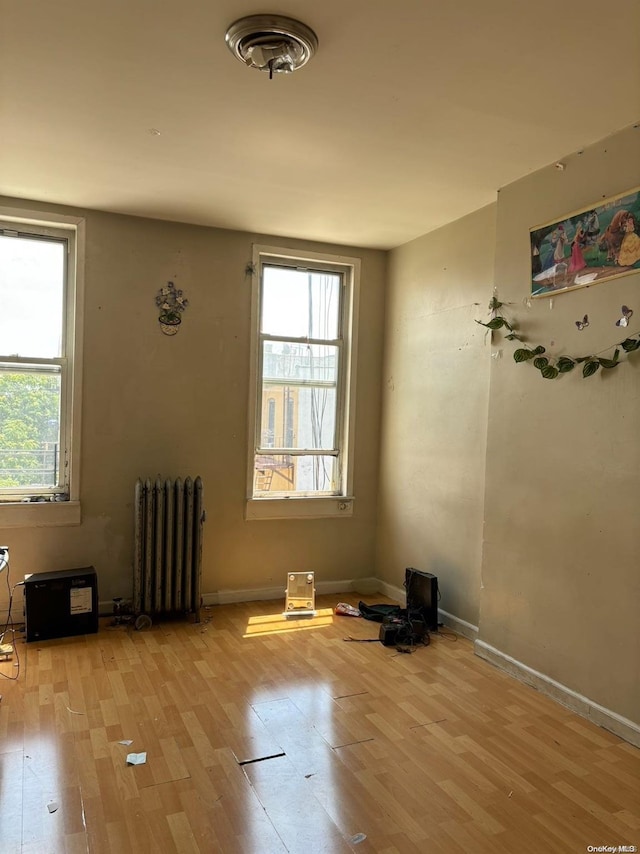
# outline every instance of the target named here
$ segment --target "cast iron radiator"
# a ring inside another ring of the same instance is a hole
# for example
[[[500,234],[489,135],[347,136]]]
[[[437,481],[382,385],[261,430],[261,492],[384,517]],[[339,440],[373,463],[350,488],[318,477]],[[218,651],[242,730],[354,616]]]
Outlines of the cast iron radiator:
[[[154,481],[138,479],[135,486],[135,522],[133,607],[136,614],[161,615],[184,615],[196,622],[200,622],[201,585],[202,533],[204,520],[202,479],[198,476],[194,479],[187,477],[184,481],[180,478]]]

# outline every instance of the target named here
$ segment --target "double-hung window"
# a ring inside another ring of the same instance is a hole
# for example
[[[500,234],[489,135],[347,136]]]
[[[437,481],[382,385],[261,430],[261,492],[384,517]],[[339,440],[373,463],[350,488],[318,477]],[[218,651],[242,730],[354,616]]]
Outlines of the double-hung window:
[[[255,246],[253,261],[253,313],[254,330],[250,410],[251,428],[247,518],[350,515],[352,505],[352,463],[355,379],[355,320],[357,315],[358,259],[309,253],[297,254],[279,248]]]
[[[11,525],[2,508],[12,504],[71,503],[78,500],[77,487],[79,396],[77,313],[77,226],[62,227],[30,221],[0,219],[0,399],[0,520]],[[39,519],[52,524],[79,521],[79,516],[53,509],[54,513]]]

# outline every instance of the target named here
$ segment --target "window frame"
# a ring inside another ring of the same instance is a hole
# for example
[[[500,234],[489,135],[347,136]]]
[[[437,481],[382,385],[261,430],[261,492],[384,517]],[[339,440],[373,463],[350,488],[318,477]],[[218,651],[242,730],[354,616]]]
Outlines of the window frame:
[[[0,494],[0,527],[18,527],[81,524],[80,493],[80,442],[84,282],[85,222],[83,218],[20,208],[0,206],[0,229],[38,238],[51,238],[66,241],[64,296],[62,328],[64,344],[60,358],[46,359],[26,357],[5,359],[5,364],[47,365],[60,365],[60,459],[65,474],[60,479],[60,487],[37,490],[21,489]],[[48,497],[46,501],[28,500],[38,496]]]
[[[357,332],[360,270],[360,259],[355,257],[305,251],[273,246],[254,244],[252,262],[251,339],[251,364],[248,415],[248,453],[245,519],[316,518],[352,515],[354,502],[353,485],[354,430],[355,420]],[[335,448],[339,470],[339,484],[335,493],[277,495],[271,496],[254,494],[254,470],[256,453],[268,451],[260,446],[260,420],[263,389],[262,378],[262,341],[280,337],[261,333],[262,274],[264,266],[283,266],[295,269],[337,272],[342,275],[342,302],[338,333],[339,363],[338,368],[336,412],[336,436]]]

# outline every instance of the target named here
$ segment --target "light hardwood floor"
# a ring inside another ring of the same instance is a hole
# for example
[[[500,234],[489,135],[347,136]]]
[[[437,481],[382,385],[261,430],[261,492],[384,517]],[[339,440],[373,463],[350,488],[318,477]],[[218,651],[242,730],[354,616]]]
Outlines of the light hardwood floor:
[[[98,635],[18,645],[22,666],[18,681],[0,680],[0,853],[55,854],[154,852],[245,854],[342,854],[414,854],[586,852],[589,846],[640,846],[640,751],[474,657],[470,641],[434,635],[431,644],[406,655],[376,643],[344,642],[344,637],[378,637],[376,623],[331,614],[338,600],[357,604],[359,596],[318,597],[316,619],[283,622],[280,601],[210,607],[201,624],[161,623],[144,632],[112,627],[103,619]],[[128,752],[147,752],[147,764],[127,766]],[[1,673],[15,674],[12,662],[0,664]],[[377,595],[364,601],[386,601]]]

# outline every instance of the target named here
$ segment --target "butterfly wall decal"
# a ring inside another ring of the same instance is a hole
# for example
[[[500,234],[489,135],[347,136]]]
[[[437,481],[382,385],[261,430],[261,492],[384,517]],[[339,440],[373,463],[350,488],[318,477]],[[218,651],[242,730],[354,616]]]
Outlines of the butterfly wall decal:
[[[575,324],[578,330],[581,331],[587,327],[589,326],[589,322],[588,315],[585,314],[582,321],[579,320],[575,322]]]
[[[627,305],[622,305],[621,309],[622,315],[616,322],[616,326],[621,327],[627,327],[629,320],[633,314],[633,312]]]

